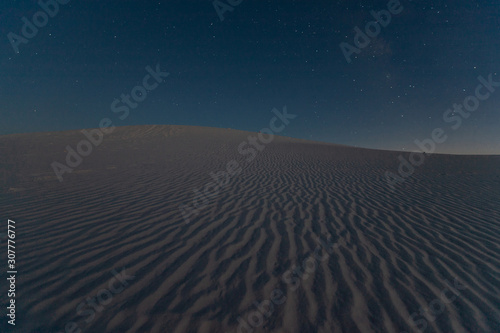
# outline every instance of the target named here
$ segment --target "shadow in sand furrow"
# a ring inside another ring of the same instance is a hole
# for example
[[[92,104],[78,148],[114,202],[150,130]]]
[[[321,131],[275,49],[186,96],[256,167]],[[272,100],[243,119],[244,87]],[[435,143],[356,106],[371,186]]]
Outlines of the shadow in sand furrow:
[[[76,232],[88,232],[93,231],[98,233],[100,231],[107,228],[108,229],[112,227],[111,225],[102,224],[107,221],[115,227],[122,225],[123,214],[113,214],[108,211],[104,211],[99,215],[94,212],[85,214],[83,214],[68,207],[68,208],[63,207],[63,209],[67,209],[67,213],[58,225],[54,225],[50,222],[50,228],[45,232],[43,232],[44,239],[52,239],[58,236],[66,236],[68,239],[67,233]],[[76,216],[68,221],[67,216]],[[38,233],[32,231],[31,234],[35,235]],[[63,229],[66,225],[67,229]],[[121,223],[117,222],[121,220]]]
[[[339,265],[339,256],[336,254],[332,254],[329,258],[327,262],[332,276],[332,280],[338,285],[334,297],[334,302],[331,308],[333,318],[336,318],[342,327],[347,327],[355,332],[359,332],[356,325],[349,314],[353,305],[353,292],[347,283],[345,278],[350,279],[350,277],[344,277],[341,269]]]
[[[294,239],[294,243],[297,248],[297,253],[301,253],[303,252],[303,248],[301,243],[300,236],[304,227],[304,222],[301,217],[300,214],[300,210],[296,207],[294,207],[293,210],[292,216],[287,218],[285,221],[285,225],[286,224],[292,225],[291,229],[292,229],[290,233],[286,227],[287,233],[287,237],[292,238]]]
[[[466,292],[461,292],[460,296],[458,296],[456,301],[451,304],[451,307],[457,311],[458,318],[454,320],[459,322],[466,332],[495,332],[495,330],[490,330],[495,326],[493,320],[486,323],[489,327],[489,329],[483,326],[482,323],[478,323],[474,315],[474,310],[463,300],[465,299],[469,300],[469,296],[464,294]],[[446,315],[444,319],[439,317],[436,319],[440,319],[439,323],[442,325],[441,328],[444,332],[450,332],[452,331],[450,323]],[[481,317],[482,317],[491,310],[487,308],[487,312],[482,314]],[[498,327],[500,322],[499,320],[496,326]]]
[[[210,280],[216,281],[220,281],[218,279],[225,273],[226,273],[228,269],[234,261],[233,258],[227,258],[226,259],[222,259],[222,260],[217,262],[216,265],[210,273],[209,271],[209,276]]]
[[[82,242],[77,245],[74,250],[67,251],[67,254],[63,252],[64,247],[62,245],[59,253],[64,253],[62,256],[67,265],[71,260],[75,266],[86,265],[89,261],[94,262],[96,258],[102,258],[104,255],[108,257],[110,253],[116,253],[114,257],[106,260],[103,265],[100,261],[100,265],[105,266],[113,263],[113,260],[117,261],[117,259],[126,256],[131,255],[138,250],[143,248],[141,244],[137,244],[137,240],[133,238],[122,239],[122,243],[117,243],[112,240],[103,240],[89,239],[85,242]],[[137,246],[131,248],[127,246],[127,250],[123,251],[123,245]],[[88,253],[88,248],[92,248],[93,255],[89,256]],[[42,267],[46,264],[43,262],[39,265]]]
[[[243,238],[243,235],[253,226],[245,224],[245,216],[246,215],[242,214],[236,217],[230,216],[226,219],[228,225],[234,225],[235,227],[227,231],[226,237],[222,237],[224,240],[224,242],[219,244],[218,248],[216,252],[216,261],[223,255],[227,252],[227,250],[231,249],[233,245],[238,245]],[[234,240],[231,242],[227,241],[234,235]]]
[[[228,239],[222,236],[222,229],[227,229],[231,222],[229,219],[215,219],[211,222],[204,222],[204,228],[199,228],[195,229],[196,233],[189,234],[189,238],[190,237],[198,236],[199,234],[203,234],[203,239],[207,241],[201,243],[201,245],[209,244],[209,241],[218,236],[222,239]],[[232,231],[228,229],[226,232],[226,235],[231,235]]]
[[[25,280],[20,284],[31,294],[39,294],[34,291],[42,286],[39,281],[51,281],[46,283],[44,289],[57,287],[57,290],[67,290],[75,286],[80,286],[73,297],[84,296],[85,292],[91,291],[98,286],[103,284],[110,279],[111,273],[107,274],[98,274],[102,272],[110,271],[115,268],[119,271],[123,267],[114,267],[115,263],[123,256],[119,256],[96,262],[94,257],[82,257],[81,261],[77,264],[69,265],[69,259],[64,259],[50,271],[46,273],[39,273],[40,279],[30,280]],[[74,272],[81,266],[87,265],[92,268],[76,275]],[[95,275],[94,280],[89,280],[89,275]],[[58,277],[57,285],[55,285],[54,277]],[[50,297],[47,295],[42,295],[42,299]]]
[[[274,233],[270,232],[262,231],[265,229],[259,229],[264,233],[265,239],[265,240],[263,244],[259,247],[254,247],[254,248],[256,255],[256,268],[255,266],[256,271],[265,271],[267,259],[269,255],[271,247],[276,240],[274,236]]]
[[[290,247],[290,241],[287,236],[286,227],[277,223],[277,229],[280,236],[280,241],[276,256],[276,264],[271,275],[276,276],[281,276],[291,265],[291,261],[289,257]]]
[[[214,250],[215,260],[218,261],[222,259],[222,258],[231,247],[233,244],[237,244],[238,242],[238,238],[234,236],[235,240],[229,244],[228,240],[231,239],[236,232],[236,228],[230,226],[236,225],[234,221],[229,221],[230,218],[228,216],[227,230],[222,234],[221,232],[221,239],[225,241],[221,242],[217,243],[219,244],[214,245],[213,252]]]
[[[247,271],[250,264],[251,258],[247,258],[241,262],[239,266],[227,280],[225,287],[225,292],[221,299],[221,303],[225,304],[225,308],[226,306],[229,314],[233,309],[238,309],[244,296],[247,291],[245,281],[239,278],[239,276],[245,275]]]
[[[354,285],[364,294],[366,294],[366,281],[367,277],[361,266],[359,264],[354,258],[354,255],[350,252],[353,251],[346,248],[342,248],[342,246],[339,250],[348,268],[349,273],[348,279],[351,280]]]
[[[179,235],[183,235],[181,237],[182,243],[189,239],[195,239],[199,241],[198,247],[203,246],[211,242],[211,237],[204,237],[206,233],[210,233],[213,235],[211,232],[213,228],[220,228],[214,222],[206,219],[201,219],[192,224],[194,226],[187,226],[183,228],[186,232],[179,232]],[[222,222],[224,226],[223,227],[230,223],[227,219],[226,221]]]
[[[158,289],[170,275],[169,272],[165,272],[156,276],[157,277],[153,282],[146,285],[141,288],[141,292],[134,294],[131,299],[127,300],[130,304],[142,304],[149,301],[150,296],[160,297],[154,304],[148,304],[152,308],[148,311],[153,315],[160,315],[166,311],[170,311],[171,305],[178,296],[180,288],[184,285],[184,281],[181,280],[169,286],[168,291],[167,291],[160,295],[158,295]]]
[[[262,290],[265,285],[271,280],[271,276],[265,271],[256,269],[256,273],[251,284],[251,288],[253,293],[257,294],[260,290]]]
[[[323,326],[323,325],[327,319],[327,305],[325,301],[325,292],[326,284],[324,272],[322,266],[320,266],[318,261],[318,265],[315,271],[310,274],[308,278],[313,280],[310,291],[311,295],[314,299],[317,310],[315,316],[313,320],[317,323],[319,327]]]
[[[372,274],[372,285],[370,288],[370,292],[379,302],[388,313],[397,316],[401,309],[397,309],[390,299],[385,296],[389,294],[387,289],[388,287],[398,291],[397,296],[403,299],[408,298],[415,302],[411,293],[407,292],[406,286],[410,285],[408,275],[400,274],[398,270],[389,268],[388,271],[380,269],[383,261],[386,265],[388,261],[386,261],[374,256],[372,262],[366,267]],[[390,285],[387,280],[388,276],[390,276]]]
[[[429,250],[429,254],[432,255],[431,258],[432,261],[441,260],[451,266],[457,267],[467,267],[476,262],[480,262],[480,256],[473,256],[468,254],[468,252],[458,249],[457,248],[458,252],[453,251],[446,247],[436,244],[435,247],[435,251]],[[453,247],[451,244],[448,246]]]
[[[210,295],[216,287],[204,288],[203,291],[192,293],[191,292],[204,278],[198,277],[193,279],[189,286],[184,284],[182,295],[180,295],[181,301],[174,305],[170,303],[168,298],[162,298],[157,302],[152,310],[152,314],[159,314],[163,313],[167,309],[174,313],[183,314],[188,313],[192,313],[192,315],[202,315],[214,310],[217,307],[213,303],[195,312],[191,311],[197,301],[204,296]]]
[[[93,296],[95,296],[99,289],[106,286],[112,276],[111,272],[107,277],[100,274],[95,274],[92,280],[85,280],[70,278],[74,286],[76,285],[78,288],[70,294],[67,292],[60,293],[59,295],[64,295],[64,299],[59,296],[59,300],[56,303],[51,295],[45,295],[44,299],[51,300],[52,306],[44,310],[42,316],[46,318],[49,317],[54,318],[55,321],[51,331],[55,330],[54,326],[63,330],[66,323],[72,321],[79,322],[77,321],[83,322],[83,318],[87,320],[89,315],[88,311],[77,312],[77,306],[81,304],[77,302],[69,308],[66,303],[74,302],[76,300],[80,300],[81,302],[85,302]],[[62,315],[55,316],[55,312],[64,311]],[[58,290],[68,290],[63,288],[58,288]],[[67,276],[61,276],[60,279],[65,278]],[[109,306],[105,307],[109,310]]]
[[[372,328],[375,330],[375,328],[379,328],[384,327],[385,322],[385,318],[383,317],[383,313],[382,309],[384,309],[379,302],[378,299],[368,296],[365,300],[367,307],[368,311],[367,315],[367,319],[370,323]]]
[[[407,261],[408,260],[401,260],[400,258],[396,258],[395,273],[395,278],[403,281],[407,278],[406,277],[411,275],[411,269],[410,271],[411,264],[407,262],[411,262],[411,260]]]
[[[136,315],[128,308],[124,310],[117,310],[113,313],[129,313],[128,315],[124,315],[120,316],[118,324],[111,330],[108,327],[109,323],[113,318],[108,316],[104,317],[97,322],[96,325],[92,325],[87,329],[82,331],[82,333],[93,332],[101,332],[118,333],[129,332],[130,328],[134,326],[138,319]],[[154,326],[154,321],[149,321],[141,326],[140,332],[150,332],[152,327]],[[141,329],[144,327],[144,330]]]
[[[487,251],[481,251],[481,247],[478,243],[476,247],[475,244],[477,242],[471,240],[463,241],[458,237],[451,237],[450,235],[446,235],[446,237],[440,237],[440,242],[435,241],[435,249],[448,254],[452,260],[456,261],[460,261],[459,257],[463,258],[463,261],[476,261],[493,262],[497,260],[498,255],[492,251],[485,249]],[[441,240],[447,239],[446,243]]]
[[[190,293],[193,288],[197,286],[199,282],[204,278],[205,274],[205,270],[208,266],[209,262],[209,257],[212,251],[206,250],[202,254],[198,256],[194,264],[193,264],[185,275],[190,277],[189,281],[185,281],[183,287],[179,291],[182,296],[186,296]],[[208,292],[211,289],[207,289]],[[208,267],[211,269],[213,267]]]
[[[93,286],[99,285],[102,281],[98,279],[106,279],[102,276],[95,280],[89,281],[87,276],[80,276],[80,278],[76,278],[70,274],[73,270],[69,267],[67,260],[62,260],[57,265],[53,265],[54,267],[49,271],[45,273],[39,273],[39,279],[34,279],[20,280],[19,287],[24,289],[29,294],[39,296],[37,297],[30,297],[30,302],[27,304],[35,304],[44,299],[49,299],[58,295],[54,295],[55,290],[65,290],[76,285],[81,290],[87,290]],[[83,285],[77,284],[82,282],[82,281],[86,281]],[[44,292],[37,292],[37,290],[43,290]]]
[[[261,232],[264,232],[259,228],[255,228],[251,233],[249,240],[242,244],[240,243],[243,238],[243,234],[245,234],[247,229],[252,228],[248,226],[246,230],[241,230],[236,239],[233,251],[234,255],[231,257],[234,259],[238,259],[244,256],[251,255],[253,254],[251,250],[252,250],[256,242],[260,237]]]

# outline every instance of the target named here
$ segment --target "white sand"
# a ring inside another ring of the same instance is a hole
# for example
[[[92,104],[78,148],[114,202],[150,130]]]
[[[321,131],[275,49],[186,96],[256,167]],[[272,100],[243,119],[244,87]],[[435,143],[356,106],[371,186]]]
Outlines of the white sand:
[[[383,172],[397,168],[399,153],[362,149],[277,137],[249,164],[236,148],[251,133],[233,130],[176,126],[137,126],[118,128],[61,183],[56,178],[50,166],[53,160],[64,162],[66,144],[74,146],[84,137],[77,131],[0,136],[0,143],[10,148],[4,159],[13,167],[11,176],[0,192],[2,218],[16,220],[18,247],[18,319],[17,332],[60,332],[72,320],[85,332],[236,332],[238,315],[245,318],[256,309],[252,302],[268,300],[274,288],[282,289],[287,299],[253,332],[419,332],[409,321],[410,314],[429,307],[456,278],[463,284],[458,296],[434,317],[418,314],[414,319],[427,321],[427,332],[499,332],[500,325],[500,157],[434,155],[393,192],[387,186]],[[186,225],[178,207],[192,201],[194,188],[201,188],[211,181],[208,173],[223,170],[231,159],[239,160],[243,170]],[[123,268],[136,278],[119,293],[88,323],[75,311],[78,305],[108,286],[113,270]],[[314,254],[317,238],[334,240],[338,245],[295,291],[280,279],[284,273]],[[5,305],[6,294],[2,291],[0,299]]]

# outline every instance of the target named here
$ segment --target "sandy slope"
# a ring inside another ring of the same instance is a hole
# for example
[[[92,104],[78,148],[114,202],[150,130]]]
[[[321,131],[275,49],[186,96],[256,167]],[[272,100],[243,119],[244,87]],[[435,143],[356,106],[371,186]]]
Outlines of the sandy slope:
[[[139,126],[118,128],[60,184],[49,165],[55,160],[64,162],[64,149],[84,138],[78,131],[2,136],[0,141],[11,175],[1,191],[2,220],[9,218],[17,221],[18,257],[18,321],[15,332],[61,332],[69,321],[85,332],[236,332],[239,317],[245,319],[257,309],[253,303],[271,299],[272,290],[282,290],[285,303],[277,304],[254,332],[416,332],[426,324],[425,332],[499,332],[500,324],[500,157],[431,156],[407,181],[391,192],[384,178],[385,170],[397,170],[397,153],[352,148],[277,137],[249,164],[236,148],[251,133],[232,130],[174,126]],[[243,169],[186,225],[178,207],[192,202],[194,190],[212,181],[208,173],[225,169],[227,161],[238,160]],[[79,305],[108,287],[115,269],[120,272],[123,266],[133,279],[92,317],[76,313]],[[295,276],[298,289],[281,279],[284,273],[311,257],[318,245],[317,238],[334,243],[324,261],[315,259],[316,267],[301,278]],[[441,308],[442,291],[452,301]],[[418,314],[431,305],[437,310],[423,314]],[[414,313],[417,326],[412,326],[409,316]],[[6,303],[3,283],[0,301]]]

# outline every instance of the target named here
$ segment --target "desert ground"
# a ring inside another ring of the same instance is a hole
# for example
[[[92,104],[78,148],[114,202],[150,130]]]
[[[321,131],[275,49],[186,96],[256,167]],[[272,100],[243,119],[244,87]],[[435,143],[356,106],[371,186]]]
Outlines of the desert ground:
[[[16,327],[7,326],[4,312],[0,330],[43,333],[54,332],[171,332],[278,332],[282,333],[325,332],[500,332],[500,156],[476,156],[430,155],[405,181],[391,188],[386,182],[385,171],[397,172],[399,152],[371,150],[275,136],[271,142],[252,149],[248,143],[239,148],[254,132],[199,127],[151,126],[119,127],[104,136],[101,143],[60,181],[50,165],[55,161],[66,165],[67,146],[75,147],[85,136],[79,131],[7,135],[0,137],[3,178],[1,193],[2,249],[6,243],[7,218],[16,222]],[[4,310],[8,300],[3,281],[0,301]],[[6,251],[2,250],[3,263],[7,263]]]

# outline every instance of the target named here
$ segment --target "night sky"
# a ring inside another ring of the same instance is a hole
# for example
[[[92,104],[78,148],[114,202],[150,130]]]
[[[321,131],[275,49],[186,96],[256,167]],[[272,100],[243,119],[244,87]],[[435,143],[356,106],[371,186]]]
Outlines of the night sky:
[[[392,16],[390,23],[348,62],[340,47],[341,42],[354,45],[355,26],[365,32],[365,25],[374,19],[370,11],[387,10],[389,1],[287,1],[244,0],[224,13],[222,22],[211,0],[154,1],[100,0],[73,0],[59,6],[59,11],[26,43],[19,44],[17,54],[8,36],[10,32],[22,36],[23,16],[33,23],[33,16],[42,9],[37,1],[1,1],[0,8],[0,134],[54,131],[98,127],[102,118],[109,117],[115,125],[167,124],[205,126],[257,131],[269,124],[272,109],[287,106],[288,112],[298,115],[280,135],[363,147],[410,151],[418,150],[413,141],[429,138],[434,128],[443,128],[450,138],[436,149],[440,152],[500,154],[500,86],[455,130],[442,118],[445,112],[475,92],[480,75],[487,79],[490,74],[495,82],[500,81],[500,1],[401,1],[402,12]],[[155,67],[171,74],[122,120],[109,108],[113,101],[143,82],[147,66]],[[226,4],[240,0],[220,0]]]

